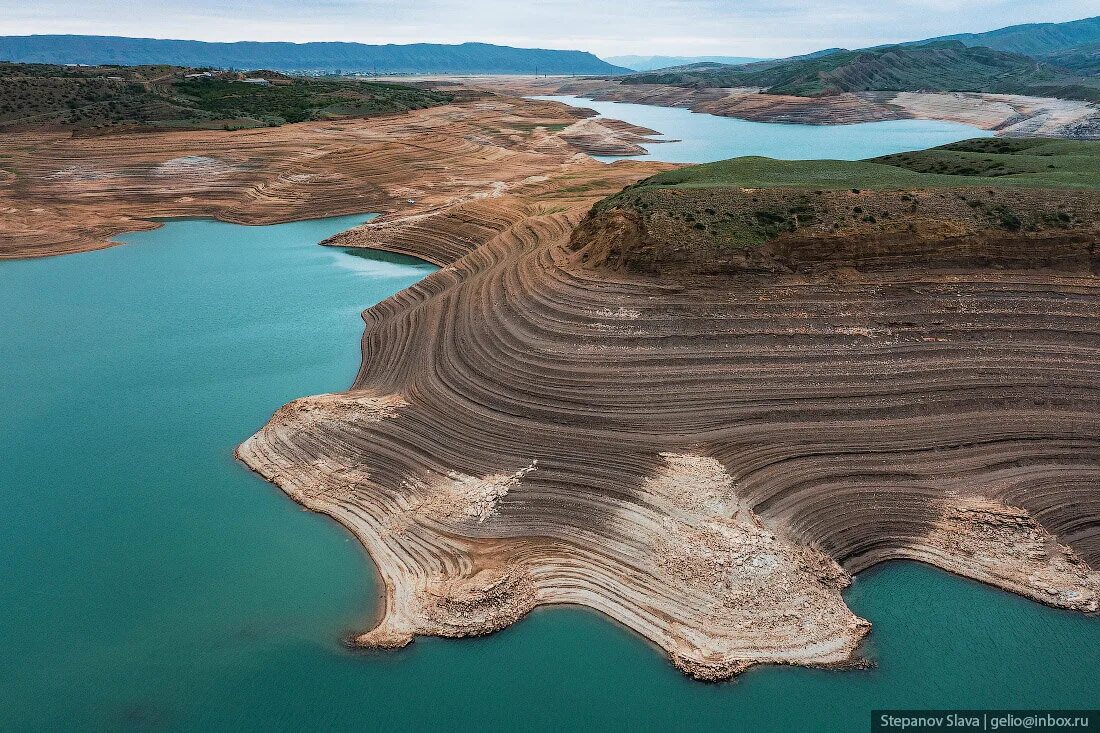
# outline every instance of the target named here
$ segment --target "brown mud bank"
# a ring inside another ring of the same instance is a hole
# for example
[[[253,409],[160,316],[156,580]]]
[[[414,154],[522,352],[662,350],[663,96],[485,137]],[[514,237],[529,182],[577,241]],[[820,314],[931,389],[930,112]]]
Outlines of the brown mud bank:
[[[66,132],[34,131],[5,134],[0,142],[0,258],[44,256],[108,247],[113,234],[156,227],[150,218],[205,215],[240,224],[265,224],[365,212],[407,217],[437,211],[465,200],[498,195],[533,178],[569,174],[581,186],[586,175],[600,176],[605,166],[580,153],[634,153],[650,131],[613,120],[588,120],[589,113],[559,104],[491,96],[479,101],[448,105],[382,118],[307,122],[279,127],[236,131],[190,131],[75,137]],[[661,166],[637,166],[635,178],[659,170]]]
[[[418,635],[467,636],[500,630],[539,604],[581,604],[606,614],[661,646],[680,669],[702,680],[728,678],[755,664],[853,666],[869,624],[848,609],[841,595],[854,573],[885,560],[914,559],[1063,608],[1095,613],[1100,597],[1100,294],[1094,217],[1013,233],[995,218],[956,214],[951,191],[929,192],[929,205],[885,221],[853,220],[839,238],[830,225],[745,243],[717,265],[694,224],[618,207],[584,216],[594,200],[622,180],[597,185],[534,181],[497,198],[472,200],[430,216],[364,225],[335,242],[414,254],[444,266],[425,280],[366,311],[362,369],[348,393],[301,399],[285,407],[239,449],[239,457],[298,501],[347,525],[368,548],[387,587],[383,617],[356,640],[363,646],[399,647]],[[870,192],[861,206],[911,211],[912,192]],[[1095,191],[1073,191],[1066,199],[1089,214],[1100,207]],[[1006,192],[1018,208],[1042,193]],[[709,201],[716,215],[738,203]]]

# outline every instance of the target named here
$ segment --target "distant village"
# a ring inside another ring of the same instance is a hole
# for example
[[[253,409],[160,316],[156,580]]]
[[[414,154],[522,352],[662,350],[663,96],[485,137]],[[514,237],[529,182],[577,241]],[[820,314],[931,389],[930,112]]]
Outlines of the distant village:
[[[385,77],[400,78],[410,76],[420,76],[419,72],[411,71],[377,71],[347,70],[339,68],[331,69],[312,69],[290,70],[282,72],[265,69],[261,70],[211,69],[185,74],[183,78],[196,80],[203,79],[217,79],[227,81],[237,81],[260,85],[271,84],[275,85],[292,83],[292,79],[284,78],[288,76],[317,78],[332,77],[343,77],[355,79],[371,79]],[[71,63],[62,65],[71,68],[96,68],[96,65]],[[465,72],[463,76],[494,76],[491,74],[473,73]],[[107,76],[107,80],[124,81],[122,76]],[[531,75],[546,77],[535,68]],[[120,68],[116,65],[100,65],[109,68]],[[261,73],[267,76],[254,76]]]
[[[259,85],[280,85],[291,84],[293,80],[277,72],[265,71],[246,72],[233,70],[223,70],[209,69],[184,74],[182,78],[190,80],[205,80],[238,81],[243,83]],[[68,68],[93,69],[98,67],[94,65],[70,63],[62,65]],[[127,81],[126,77],[115,75],[106,75],[105,80],[122,82]],[[267,76],[257,76],[253,74],[267,74]],[[321,76],[325,74],[317,73],[312,75]],[[118,68],[113,65],[106,68]]]

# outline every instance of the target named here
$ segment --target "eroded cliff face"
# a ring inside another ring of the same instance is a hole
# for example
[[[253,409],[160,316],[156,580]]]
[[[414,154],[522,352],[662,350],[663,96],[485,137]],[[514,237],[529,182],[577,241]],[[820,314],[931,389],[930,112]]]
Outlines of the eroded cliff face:
[[[963,273],[1016,270],[1033,275],[1039,272],[1100,276],[1100,194],[1090,190],[966,187],[923,190],[834,190],[729,188],[715,189],[645,188],[629,190],[598,205],[571,236],[571,246],[587,266],[621,269],[670,281],[711,277],[719,285],[731,278],[791,275],[837,279],[864,273]]]
[[[577,603],[599,610],[661,645],[680,669],[702,679],[722,679],[761,662],[833,667],[860,663],[856,649],[870,626],[847,608],[840,593],[860,569],[893,558],[917,559],[1060,607],[1096,612],[1100,579],[1100,293],[1093,224],[1065,201],[1068,226],[1004,227],[963,201],[971,217],[956,221],[948,193],[906,192],[927,204],[920,215],[874,223],[845,209],[844,226],[786,230],[744,235],[719,267],[703,267],[725,245],[711,224],[622,206],[584,215],[604,191],[547,180],[421,218],[366,225],[340,238],[340,243],[417,253],[445,266],[422,282],[366,311],[362,368],[350,392],[293,403],[238,449],[241,459],[305,505],[341,520],[369,547],[388,590],[383,615],[355,643],[396,647],[421,634],[460,636],[495,631],[543,603]],[[1074,194],[1082,212],[1095,211],[1095,194]],[[754,204],[752,193],[736,191],[728,201]]]

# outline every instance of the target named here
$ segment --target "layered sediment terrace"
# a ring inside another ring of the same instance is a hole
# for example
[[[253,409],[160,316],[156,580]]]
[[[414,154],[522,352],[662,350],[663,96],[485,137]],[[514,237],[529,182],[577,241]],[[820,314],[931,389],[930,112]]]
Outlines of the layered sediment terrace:
[[[630,154],[649,131],[621,122],[585,119],[593,114],[558,104],[492,96],[480,101],[441,106],[382,118],[331,120],[238,131],[203,130],[78,137],[66,132],[39,130],[4,134],[0,152],[0,258],[46,256],[111,246],[110,237],[120,232],[153,228],[157,217],[210,216],[233,223],[264,224],[367,212],[403,218],[434,212],[468,199],[497,196],[529,179],[562,174],[574,177],[574,185],[605,167],[582,153]],[[652,165],[634,168],[634,178],[661,169]]]
[[[432,218],[359,227],[333,242],[418,254],[445,266],[423,282],[365,312],[364,364],[350,393],[312,411],[305,423],[277,417],[239,449],[242,460],[307,504],[342,521],[370,548],[386,585],[385,611],[375,627],[355,637],[362,646],[401,646],[419,634],[465,637],[506,627],[538,604],[580,604],[599,610],[660,645],[679,668],[700,679],[725,679],[755,664],[859,666],[858,645],[870,628],[842,600],[852,574],[888,559],[914,559],[1063,608],[1095,613],[1100,595],[1100,436],[1097,426],[1100,332],[1095,225],[1013,236],[975,216],[952,221],[951,191],[832,192],[842,202],[920,211],[901,219],[784,235],[717,266],[706,248],[619,207],[584,217],[593,199],[567,200],[538,183],[504,197],[462,204]],[[1065,194],[1087,213],[1100,207],[1096,192]],[[1012,201],[1051,200],[1050,193],[1020,191]],[[361,414],[342,407],[349,398],[372,406]]]

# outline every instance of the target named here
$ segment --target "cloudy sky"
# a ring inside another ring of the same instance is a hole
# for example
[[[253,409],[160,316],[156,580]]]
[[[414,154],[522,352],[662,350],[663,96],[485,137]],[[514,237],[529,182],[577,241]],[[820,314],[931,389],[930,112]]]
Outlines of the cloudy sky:
[[[784,56],[833,46],[856,47],[965,31],[981,31],[1018,23],[1069,20],[1096,14],[1096,0],[763,0],[443,0],[81,0],[0,0],[0,35],[43,33],[98,34],[225,41],[240,40],[342,40],[368,43],[459,42],[472,40],[511,45],[589,50],[600,55],[645,54]]]

